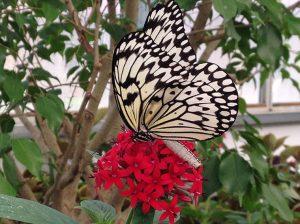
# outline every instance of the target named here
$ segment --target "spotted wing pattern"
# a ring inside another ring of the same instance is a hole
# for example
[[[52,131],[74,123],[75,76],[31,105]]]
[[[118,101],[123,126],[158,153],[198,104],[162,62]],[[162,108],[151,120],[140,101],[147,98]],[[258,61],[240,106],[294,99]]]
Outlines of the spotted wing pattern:
[[[176,14],[181,16],[178,21],[182,20],[181,12],[175,2],[171,1],[165,6],[158,5],[149,15],[144,31],[132,33],[124,37],[117,46],[113,58],[113,85],[117,103],[120,113],[126,125],[135,132],[146,132],[155,138],[170,140],[206,140],[220,135],[232,125],[237,116],[237,90],[232,80],[219,66],[209,63],[196,64],[191,56],[196,54],[192,51],[183,51],[191,45],[179,45],[176,41],[180,35],[183,40],[187,39],[183,29],[178,30],[178,23],[176,26]]]
[[[177,3],[173,1],[169,1],[166,5],[158,4],[149,14],[146,21],[144,28],[144,32],[151,37],[154,42],[161,47],[161,50],[167,52],[167,54],[171,56],[173,61],[178,62],[182,67],[187,67],[196,62],[196,56],[194,51],[190,45],[187,35],[185,33],[183,18],[183,15]]]
[[[150,133],[157,138],[172,140],[206,140],[221,135],[232,125],[236,118],[238,108],[237,99],[237,92],[234,84],[231,78],[222,70],[217,65],[210,63],[202,63],[194,67],[184,74],[180,79],[173,81],[163,89],[157,92],[147,103],[143,116],[145,125]]]

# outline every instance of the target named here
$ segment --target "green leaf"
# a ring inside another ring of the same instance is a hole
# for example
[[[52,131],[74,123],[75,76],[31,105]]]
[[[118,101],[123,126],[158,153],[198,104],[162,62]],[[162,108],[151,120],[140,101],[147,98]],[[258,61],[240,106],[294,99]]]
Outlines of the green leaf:
[[[127,34],[127,30],[123,27],[117,24],[108,23],[108,22],[104,20],[103,19],[102,24],[103,29],[107,31],[116,42],[119,42],[123,36],[125,36]]]
[[[41,177],[41,170],[43,162],[41,151],[36,143],[29,139],[14,139],[12,142],[12,147],[15,157],[35,176],[39,178]]]
[[[0,173],[0,194],[3,194],[15,196],[17,194],[16,190],[13,187],[5,178],[1,172]],[[2,205],[0,202],[0,206]],[[1,210],[0,208],[0,212],[1,214]]]
[[[11,101],[16,102],[22,100],[25,89],[20,80],[15,77],[10,76],[6,76],[5,80],[3,84],[3,88],[6,93]]]
[[[6,150],[6,149],[10,147],[11,145],[11,139],[9,134],[5,133],[0,133],[0,157]]]
[[[17,174],[17,170],[16,166],[14,162],[8,155],[4,154],[3,159],[3,170],[6,178],[11,185],[16,189],[18,189],[21,184],[19,180],[18,179]]]
[[[300,18],[296,17],[291,13],[288,13],[284,18],[286,22],[288,28],[291,34],[297,35],[300,36]]]
[[[238,101],[238,106],[239,110],[242,114],[246,113],[247,107],[246,101],[242,98],[239,98]]]
[[[251,150],[249,153],[249,155],[253,168],[256,170],[263,180],[265,180],[267,178],[268,172],[269,167],[267,162],[263,157],[261,154],[254,150]]]
[[[264,69],[261,71],[260,78],[260,86],[263,86],[268,78],[270,74],[270,71],[268,69]]]
[[[37,98],[36,103],[36,108],[38,113],[47,120],[47,122],[50,128],[56,132],[57,132],[60,126],[64,116],[64,105],[60,98],[57,96],[53,94],[48,94],[45,96],[41,96]]]
[[[154,218],[155,210],[153,209],[151,209],[149,213],[145,214],[142,211],[141,205],[137,205],[133,210],[133,213],[132,220],[131,224],[152,223]]]
[[[219,178],[218,171],[219,173],[220,158],[219,160],[218,156],[214,155],[206,161],[203,163],[204,171],[203,175],[206,180],[208,180],[203,183],[204,191],[205,195],[209,196],[210,195],[220,189],[222,185],[221,184]]]
[[[291,222],[293,219],[293,214],[291,210],[288,205],[288,201],[284,198],[281,190],[280,190],[275,186],[271,184],[267,185],[268,184],[262,184],[262,192],[267,202],[273,207],[279,211],[279,215],[284,219],[287,221]]]
[[[78,224],[78,223],[65,215],[51,208],[36,202],[23,199],[19,198],[2,195],[0,195],[0,217],[33,224]]]
[[[77,75],[79,76],[79,83],[81,84],[79,84],[82,89],[86,90],[88,86],[89,82],[88,81],[90,77],[91,73],[92,72],[87,71],[89,70],[84,69],[80,71],[79,71]]]
[[[235,152],[232,152],[222,160],[219,169],[219,177],[220,181],[225,189],[227,191],[231,193],[244,193],[249,183],[250,179],[252,175],[252,170],[249,164],[240,156]]]
[[[50,2],[44,1],[43,0],[41,9],[43,13],[44,14],[47,21],[51,22],[57,18],[60,13],[60,9],[55,5],[51,4]]]
[[[237,42],[241,40],[241,37],[237,32],[235,28],[234,22],[235,21],[231,20],[227,22],[225,26],[226,26],[226,31],[227,35],[237,40]]]
[[[180,8],[186,11],[188,11],[194,8],[196,3],[197,3],[198,0],[180,0],[182,1],[177,1],[179,6],[180,6]]]
[[[48,82],[48,83],[50,82],[50,78],[52,78],[58,81],[59,82],[60,82],[58,78],[52,75],[47,71],[41,68],[34,68],[32,71],[32,76],[37,80],[43,80]]]
[[[17,13],[16,16],[16,21],[18,25],[20,28],[24,26],[23,25],[25,24],[25,15],[23,14]]]
[[[258,30],[257,43],[257,52],[259,56],[265,63],[270,65],[274,68],[278,68],[279,60],[282,54],[282,40],[281,35],[277,28],[270,24],[268,24],[263,26]]]
[[[86,212],[93,222],[98,223],[105,224],[113,224],[116,217],[116,212],[114,208],[112,206],[102,202],[98,200],[85,200],[80,203],[80,207]]]
[[[227,21],[235,16],[237,11],[237,2],[234,0],[213,0],[213,4],[215,8],[225,19],[225,21]]]
[[[272,22],[278,27],[282,27],[281,26],[283,22],[283,17],[285,9],[285,8],[282,4],[277,1],[272,0],[258,0],[258,2],[262,4],[262,5],[266,7],[267,11],[265,12],[264,13],[271,18]]]
[[[287,79],[290,78],[290,74],[286,69],[282,68],[281,71],[281,75],[283,79]]]
[[[12,132],[13,128],[14,128],[15,122],[13,118],[7,114],[4,114],[0,115],[0,124],[1,130],[3,133],[7,133]]]

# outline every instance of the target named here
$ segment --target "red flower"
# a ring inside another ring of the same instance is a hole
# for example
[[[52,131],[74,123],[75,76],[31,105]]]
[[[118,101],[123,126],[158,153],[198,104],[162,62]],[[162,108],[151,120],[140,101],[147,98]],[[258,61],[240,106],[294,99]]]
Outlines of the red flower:
[[[125,169],[129,172],[127,173],[133,173],[135,177],[137,180],[141,180],[142,176],[142,171],[145,169],[151,168],[152,166],[149,160],[149,158],[145,157],[142,152],[139,152],[136,156],[126,155],[124,156],[124,160],[129,168]]]
[[[177,216],[177,213],[179,213],[181,209],[179,209],[181,208],[176,206],[178,202],[178,200],[177,196],[174,196],[174,197],[170,203],[164,202],[163,204],[163,208],[165,211],[160,217],[160,221],[165,219],[168,218],[170,224],[174,224],[175,220]]]
[[[164,186],[171,183],[172,181],[169,174],[168,173],[164,174],[161,174],[161,170],[157,168],[155,168],[151,176],[146,178],[144,178],[144,181],[148,183],[145,189],[145,192],[151,193],[154,192],[154,196],[155,195],[158,197],[163,196],[165,193]]]
[[[97,188],[103,187],[106,189],[115,184],[121,192],[122,195],[128,197],[131,201],[131,206],[134,207],[139,203],[142,207],[143,213],[148,213],[151,208],[162,211],[161,220],[169,218],[169,223],[174,223],[176,217],[180,210],[176,203],[181,202],[190,202],[192,196],[197,201],[202,192],[202,167],[196,169],[180,158],[170,149],[166,146],[162,140],[155,140],[152,142],[136,142],[132,140],[132,131],[125,131],[120,133],[114,146],[103,156],[97,161],[98,170],[94,173],[96,186]],[[190,142],[180,142],[194,153],[194,144]],[[170,203],[169,200],[170,198],[173,198]]]
[[[136,206],[137,202],[141,201],[145,201],[147,200],[147,196],[146,195],[143,191],[143,190],[145,186],[142,184],[141,183],[136,185],[132,179],[128,178],[127,181],[128,186],[129,184],[129,189],[120,193],[124,196],[130,196],[131,200],[131,206],[134,207]]]

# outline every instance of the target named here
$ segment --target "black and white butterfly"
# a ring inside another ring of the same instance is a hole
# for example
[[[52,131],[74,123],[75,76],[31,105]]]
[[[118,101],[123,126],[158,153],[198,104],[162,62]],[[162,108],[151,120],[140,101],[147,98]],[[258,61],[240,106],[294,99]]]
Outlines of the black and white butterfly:
[[[163,139],[165,143],[184,159],[197,168],[201,164],[188,150],[177,141],[182,140],[207,140],[222,135],[235,121],[238,110],[238,94],[232,79],[218,65],[211,63],[197,63],[195,53],[190,45],[188,38],[185,32],[182,13],[177,3],[172,0],[164,5],[158,4],[148,15],[143,31],[128,34],[120,41],[115,50],[113,58],[113,75],[112,79],[116,101],[122,118],[127,127],[135,132],[135,140],[146,141],[156,139]]]

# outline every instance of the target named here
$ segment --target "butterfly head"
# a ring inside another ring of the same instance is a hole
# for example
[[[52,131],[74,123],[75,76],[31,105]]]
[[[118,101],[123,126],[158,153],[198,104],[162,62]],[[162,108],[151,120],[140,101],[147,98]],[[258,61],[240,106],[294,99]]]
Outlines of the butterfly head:
[[[140,132],[136,132],[133,136],[134,137],[132,137],[134,141],[139,141],[144,142],[149,141],[153,141],[154,139],[148,132],[138,131]]]

